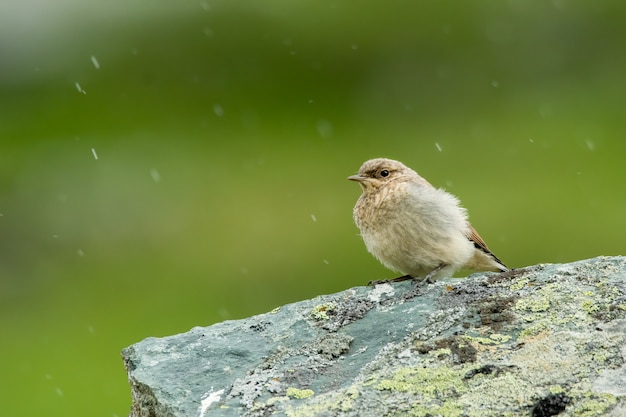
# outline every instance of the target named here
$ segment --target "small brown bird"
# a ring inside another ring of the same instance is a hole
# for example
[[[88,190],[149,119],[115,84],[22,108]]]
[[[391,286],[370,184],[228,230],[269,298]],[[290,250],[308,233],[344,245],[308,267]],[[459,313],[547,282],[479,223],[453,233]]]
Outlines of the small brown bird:
[[[426,281],[450,276],[459,269],[466,268],[481,271],[508,271],[507,267],[494,255],[468,221],[467,213],[455,196],[433,186],[414,171],[398,161],[382,158],[367,160],[361,167],[358,174],[347,178],[353,181],[357,181],[363,190],[354,208],[353,217],[369,252],[388,268],[406,275],[390,281],[395,282],[420,278]],[[369,282],[374,284],[388,281],[382,280]]]

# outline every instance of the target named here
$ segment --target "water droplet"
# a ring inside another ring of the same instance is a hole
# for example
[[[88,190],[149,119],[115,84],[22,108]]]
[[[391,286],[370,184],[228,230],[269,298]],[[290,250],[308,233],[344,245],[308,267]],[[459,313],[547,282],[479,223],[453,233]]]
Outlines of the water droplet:
[[[543,103],[539,108],[539,114],[542,118],[546,119],[552,117],[553,113],[553,106],[549,104],[545,103]]]
[[[323,137],[331,137],[333,134],[333,128],[331,124],[328,120],[322,119],[316,123],[316,127],[319,135]]]
[[[97,59],[93,54],[91,57],[91,61],[96,69],[100,69],[100,65]]]
[[[87,94],[86,93],[82,88],[78,82],[75,82],[75,85],[78,91],[79,92],[83,94]]]
[[[161,179],[160,175],[157,169],[156,168],[152,168],[150,171],[150,175],[155,183],[159,183]]]

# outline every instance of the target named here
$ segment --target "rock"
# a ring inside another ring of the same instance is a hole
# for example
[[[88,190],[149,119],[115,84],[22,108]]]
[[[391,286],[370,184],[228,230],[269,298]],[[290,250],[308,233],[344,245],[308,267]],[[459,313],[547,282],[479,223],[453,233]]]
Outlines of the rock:
[[[626,406],[626,257],[602,257],[568,264],[538,265],[505,273],[474,274],[465,279],[448,279],[416,288],[411,282],[355,288],[284,306],[264,314],[237,321],[228,321],[169,337],[147,339],[122,351],[133,395],[131,417],[190,416],[419,416],[625,416]]]

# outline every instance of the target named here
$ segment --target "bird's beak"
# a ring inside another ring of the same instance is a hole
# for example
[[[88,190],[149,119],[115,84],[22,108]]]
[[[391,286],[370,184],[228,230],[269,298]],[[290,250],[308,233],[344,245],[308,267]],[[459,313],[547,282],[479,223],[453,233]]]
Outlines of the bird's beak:
[[[346,178],[349,180],[354,181],[361,182],[367,178],[360,175],[356,174],[358,175],[353,175]]]

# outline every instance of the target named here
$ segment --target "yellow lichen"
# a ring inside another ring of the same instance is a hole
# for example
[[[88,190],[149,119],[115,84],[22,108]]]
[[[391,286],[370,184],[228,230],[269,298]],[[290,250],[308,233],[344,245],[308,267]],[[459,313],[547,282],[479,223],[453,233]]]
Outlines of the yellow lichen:
[[[291,387],[286,390],[286,395],[291,398],[298,399],[304,399],[312,397],[314,395],[314,391],[310,389],[300,389]]]
[[[322,303],[324,304],[319,304],[313,307],[313,308],[309,314],[311,317],[317,320],[327,320],[330,318],[328,313],[335,310],[335,305],[332,303]]]

